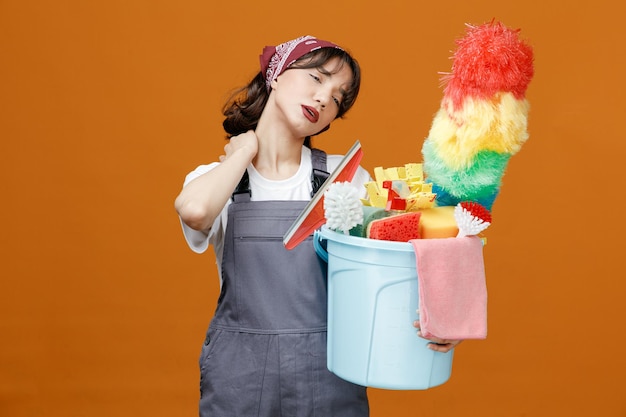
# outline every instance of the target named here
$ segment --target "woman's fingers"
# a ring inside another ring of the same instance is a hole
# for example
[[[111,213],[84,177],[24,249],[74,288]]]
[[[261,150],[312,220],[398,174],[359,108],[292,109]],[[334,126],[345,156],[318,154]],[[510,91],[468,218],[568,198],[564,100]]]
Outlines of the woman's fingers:
[[[430,349],[439,352],[446,353],[448,352],[457,346],[457,345],[462,342],[457,340],[458,341],[445,341],[445,343],[441,343],[433,342],[429,343],[428,346]]]
[[[449,351],[458,345],[462,340],[452,340],[442,339],[435,337],[425,338],[422,334],[420,326],[419,320],[415,320],[413,325],[417,330],[417,335],[430,341],[429,342],[428,347],[432,350],[439,352],[445,353]]]

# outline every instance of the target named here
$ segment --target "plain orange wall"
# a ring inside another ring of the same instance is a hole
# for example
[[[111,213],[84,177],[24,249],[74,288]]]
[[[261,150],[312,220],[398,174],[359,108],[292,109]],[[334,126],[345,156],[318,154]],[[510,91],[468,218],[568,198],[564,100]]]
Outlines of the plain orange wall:
[[[603,0],[574,5],[562,0],[521,2],[485,1],[418,2],[413,0],[312,2],[110,0],[106,1],[37,1],[1,0],[0,5],[0,171],[2,175],[0,291],[0,416],[197,416],[198,378],[197,361],[204,332],[214,309],[218,286],[212,254],[195,255],[186,247],[172,203],[187,172],[197,165],[215,160],[224,145],[220,109],[229,89],[245,83],[256,70],[261,47],[309,33],[350,48],[363,66],[363,92],[354,109],[314,143],[332,153],[342,153],[358,138],[363,145],[365,168],[421,162],[420,149],[442,95],[437,72],[449,71],[451,52],[466,23],[480,24],[495,18],[520,32],[534,46],[536,75],[528,90],[530,139],[510,162],[494,212],[485,253],[489,294],[489,339],[465,342],[457,350],[450,382],[427,391],[370,390],[372,416],[626,416],[624,308],[623,213],[625,26],[614,2]]]

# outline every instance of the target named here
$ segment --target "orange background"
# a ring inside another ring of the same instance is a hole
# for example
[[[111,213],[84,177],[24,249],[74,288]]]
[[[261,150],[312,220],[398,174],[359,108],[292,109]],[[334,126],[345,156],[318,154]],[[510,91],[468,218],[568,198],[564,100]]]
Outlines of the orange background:
[[[457,350],[450,382],[428,391],[370,391],[372,416],[626,416],[624,304],[623,213],[625,26],[616,2],[602,0],[574,5],[564,1],[479,1],[419,2],[410,0],[313,2],[108,0],[104,1],[38,1],[0,0],[0,119],[3,228],[0,269],[0,416],[197,416],[198,379],[197,360],[206,327],[214,309],[218,286],[212,253],[196,256],[186,247],[172,203],[188,170],[216,159],[224,145],[220,109],[229,89],[244,83],[255,73],[261,48],[308,33],[345,45],[363,66],[362,95],[353,110],[314,143],[332,153],[343,153],[358,138],[364,148],[366,169],[421,161],[420,149],[442,95],[437,72],[450,70],[453,41],[464,33],[464,23],[480,24],[494,18],[520,31],[535,49],[536,75],[528,90],[530,139],[511,160],[494,211],[485,254],[489,293],[489,339],[465,342]]]

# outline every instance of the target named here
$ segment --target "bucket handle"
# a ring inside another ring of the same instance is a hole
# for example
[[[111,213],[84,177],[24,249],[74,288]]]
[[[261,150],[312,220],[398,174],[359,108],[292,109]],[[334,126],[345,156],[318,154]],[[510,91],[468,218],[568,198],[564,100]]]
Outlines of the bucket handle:
[[[328,252],[323,246],[321,242],[322,241],[322,237],[318,229],[314,233],[313,241],[313,245],[316,252],[321,259],[326,263],[328,263]]]

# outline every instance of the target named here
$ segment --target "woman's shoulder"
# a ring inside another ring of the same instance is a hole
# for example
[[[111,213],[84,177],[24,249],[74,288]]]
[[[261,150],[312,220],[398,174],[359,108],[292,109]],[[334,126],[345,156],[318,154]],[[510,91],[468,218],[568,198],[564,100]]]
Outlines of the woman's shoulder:
[[[212,163],[200,165],[198,166],[192,171],[187,174],[185,178],[184,185],[186,185],[193,180],[206,173],[210,171],[220,164],[218,163],[220,162],[212,162]]]
[[[328,154],[327,157],[327,167],[329,171],[330,172],[331,172],[338,166],[342,159],[343,159],[344,155],[332,154]]]

